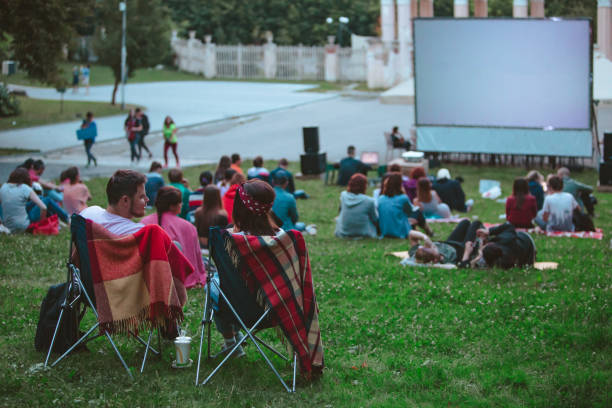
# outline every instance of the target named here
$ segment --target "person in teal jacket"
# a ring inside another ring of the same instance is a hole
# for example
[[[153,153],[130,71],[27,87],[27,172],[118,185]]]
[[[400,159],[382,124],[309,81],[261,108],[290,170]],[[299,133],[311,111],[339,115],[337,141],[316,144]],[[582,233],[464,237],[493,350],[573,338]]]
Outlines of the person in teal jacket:
[[[184,219],[187,219],[187,214],[189,210],[189,197],[191,192],[188,187],[188,183],[183,177],[183,172],[179,169],[171,169],[168,173],[168,177],[170,182],[169,185],[174,187],[181,191],[182,197],[182,207],[179,216]]]
[[[305,227],[304,223],[298,221],[299,216],[297,209],[296,201],[292,194],[286,191],[288,185],[289,179],[287,172],[283,170],[280,170],[276,172],[273,180],[274,188],[276,195],[272,209],[273,213],[282,221],[282,228],[285,230],[295,229],[299,231],[304,231]]]

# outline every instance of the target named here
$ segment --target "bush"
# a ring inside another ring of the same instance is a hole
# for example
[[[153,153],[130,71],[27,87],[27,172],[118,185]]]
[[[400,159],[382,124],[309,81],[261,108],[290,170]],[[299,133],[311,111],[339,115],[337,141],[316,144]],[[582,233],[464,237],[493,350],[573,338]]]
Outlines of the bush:
[[[10,93],[7,87],[0,83],[0,117],[17,116],[20,112],[19,103],[16,97]]]

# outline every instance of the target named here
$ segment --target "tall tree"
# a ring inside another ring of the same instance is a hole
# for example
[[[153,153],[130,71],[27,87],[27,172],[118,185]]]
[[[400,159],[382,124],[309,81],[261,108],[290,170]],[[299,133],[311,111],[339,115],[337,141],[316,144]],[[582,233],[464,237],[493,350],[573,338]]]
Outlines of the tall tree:
[[[140,68],[151,67],[163,61],[170,52],[170,35],[171,23],[168,10],[164,7],[161,0],[126,0],[127,8],[127,28],[126,32],[127,64],[127,78],[132,77],[135,71]],[[94,40],[94,49],[99,58],[99,63],[109,66],[113,72],[115,81],[110,104],[115,104],[118,86],[121,81],[121,50],[122,28],[122,14],[119,10],[119,0],[106,0],[98,4],[96,15],[99,22]]]
[[[58,64],[63,58],[63,47],[75,36],[75,27],[85,20],[87,16],[92,14],[94,0],[0,0],[0,37],[5,39],[4,34],[8,34],[12,39],[11,45],[14,58],[19,62],[21,68],[28,72],[29,77],[51,84],[56,83],[60,78],[60,70]]]

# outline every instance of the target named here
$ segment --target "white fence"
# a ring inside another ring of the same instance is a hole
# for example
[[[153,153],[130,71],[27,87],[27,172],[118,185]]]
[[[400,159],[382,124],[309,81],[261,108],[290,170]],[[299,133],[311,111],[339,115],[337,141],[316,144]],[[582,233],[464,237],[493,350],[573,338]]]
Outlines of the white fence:
[[[171,45],[176,55],[176,62],[179,69],[189,72],[203,74],[208,78],[259,79],[298,80],[311,80],[318,81],[329,80],[329,72],[327,79],[325,65],[330,56],[325,53],[331,48],[320,46],[278,46],[271,42],[261,45],[216,45],[210,42],[209,36],[204,43],[191,35],[187,40],[173,37]],[[356,50],[349,48],[338,48],[333,45],[331,49],[337,60],[337,72],[333,80],[348,81],[367,81],[367,53],[365,49]]]

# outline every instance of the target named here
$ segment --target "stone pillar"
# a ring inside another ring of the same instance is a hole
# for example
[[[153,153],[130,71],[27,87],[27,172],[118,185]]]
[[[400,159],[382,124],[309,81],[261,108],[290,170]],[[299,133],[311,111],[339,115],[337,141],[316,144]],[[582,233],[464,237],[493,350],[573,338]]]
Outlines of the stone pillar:
[[[488,17],[488,1],[486,0],[474,0],[474,17],[484,18]]]
[[[324,61],[325,79],[326,82],[338,82],[338,71],[339,67],[338,58],[338,52],[339,46],[335,44],[335,36],[328,36],[328,43],[325,47],[325,57]]]
[[[395,11],[394,0],[381,0],[381,25],[382,39],[383,43],[389,43],[395,40]]]
[[[612,0],[598,0],[597,21],[597,42],[600,53],[612,61]]]
[[[400,80],[405,81],[412,77],[412,64],[411,55],[413,44],[411,6],[411,2],[417,0],[397,0],[398,30],[399,54],[399,74]]]
[[[528,9],[527,0],[513,0],[513,17],[516,18],[527,18],[528,16]]]
[[[469,17],[469,7],[468,0],[454,0],[454,17],[457,18],[464,18]]]
[[[216,77],[216,45],[212,43],[212,35],[205,35],[204,54],[204,68],[203,73],[206,78],[212,78]]]
[[[267,42],[264,46],[264,75],[266,79],[273,79],[276,77],[277,65],[277,54],[276,56],[277,46],[273,42],[273,35],[269,30],[266,34],[266,38]]]
[[[433,17],[434,15],[433,0],[420,0],[420,17]]]
[[[192,30],[188,32],[189,37],[187,43],[187,52],[185,66],[185,70],[189,72],[193,72],[194,68],[194,60],[195,52],[194,48],[196,41],[197,41],[195,37],[196,31]]]
[[[376,39],[368,40],[367,59],[367,86],[371,89],[379,89],[385,87],[385,65],[384,67],[385,51],[382,42]]]
[[[545,0],[530,0],[530,17],[533,18],[544,18],[545,16]]]

